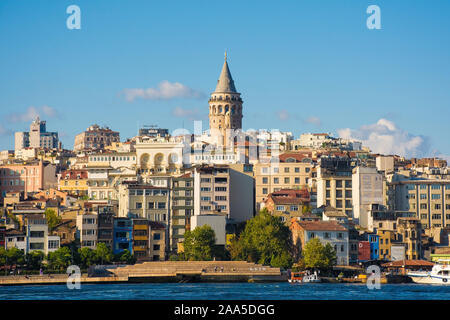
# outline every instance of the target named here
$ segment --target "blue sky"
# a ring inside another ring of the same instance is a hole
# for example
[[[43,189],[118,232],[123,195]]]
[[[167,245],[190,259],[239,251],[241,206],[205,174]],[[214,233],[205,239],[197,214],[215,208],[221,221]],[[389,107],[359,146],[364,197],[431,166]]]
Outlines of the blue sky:
[[[49,131],[58,131],[65,148],[72,148],[75,135],[95,123],[120,131],[122,139],[134,136],[141,124],[155,124],[172,130],[183,126],[192,131],[192,119],[204,119],[203,126],[207,128],[208,96],[214,89],[222,66],[224,51],[228,51],[228,61],[236,86],[244,101],[243,127],[291,130],[296,137],[303,132],[331,132],[345,137],[360,138],[376,151],[391,153],[396,148],[406,155],[450,155],[450,41],[450,2],[446,1],[266,1],[117,1],[83,0],[33,1],[1,0],[0,5],[0,149],[14,149],[13,132],[28,130],[30,116],[37,114],[46,120]],[[366,26],[366,8],[373,3],[381,8],[381,30],[369,30]],[[70,30],[66,28],[67,8],[72,3],[81,8],[81,30]],[[124,93],[126,89],[143,89],[154,88],[153,93],[129,101]],[[169,93],[158,97],[159,85],[168,80]],[[180,83],[181,90],[174,89],[174,83]]]

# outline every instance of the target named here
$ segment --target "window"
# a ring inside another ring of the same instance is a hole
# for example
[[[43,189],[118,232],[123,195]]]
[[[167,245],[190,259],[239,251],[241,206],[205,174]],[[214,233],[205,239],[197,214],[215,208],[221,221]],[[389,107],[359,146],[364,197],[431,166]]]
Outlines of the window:
[[[336,188],[342,188],[342,180],[337,180],[336,183]]]
[[[202,196],[201,199],[201,201],[211,201],[211,197],[209,196]]]
[[[267,174],[268,172],[268,167],[263,167],[262,169],[261,167],[261,171],[263,174]]]
[[[268,189],[267,188],[263,188],[262,190],[262,194],[268,194]]]
[[[343,233],[338,233],[337,236],[338,239],[343,239]]]
[[[422,203],[421,205],[420,203],[420,209],[427,209],[427,204],[426,203]]]
[[[427,189],[427,185],[425,184],[421,184],[420,187],[421,190],[426,190]]]
[[[295,182],[293,183],[297,184],[300,184],[300,178],[299,177],[295,177]]]
[[[215,196],[215,200],[218,201],[226,201],[227,199],[227,197],[225,196]]]
[[[441,204],[435,204],[434,208],[436,209],[434,210],[440,210],[441,208]]]
[[[295,173],[299,173],[300,172],[300,168],[299,167],[295,167],[295,171],[294,169]]]
[[[284,179],[284,183],[287,184],[291,183],[290,182],[290,178],[286,177]]]
[[[136,204],[136,209],[142,209],[142,204],[143,203],[139,202],[134,203]]]
[[[440,198],[440,194],[432,194],[431,197],[431,199],[435,200],[439,200]]]
[[[165,209],[166,207],[166,203],[164,202],[158,202],[158,209]]]
[[[438,184],[432,184],[431,187],[432,190],[440,190],[441,188],[442,187]]]
[[[211,179],[209,178],[201,178],[201,182],[206,183],[212,182],[211,181]]]
[[[201,189],[200,187],[201,191],[206,192],[210,192],[211,190],[211,188],[209,187],[201,187]]]
[[[294,205],[290,206],[290,211],[298,211],[298,206],[297,205]]]
[[[324,238],[327,239],[331,238],[330,237],[330,233],[326,232],[324,234]]]
[[[156,233],[154,234],[153,235],[153,240],[160,240],[161,238],[161,234],[160,233]]]
[[[29,238],[43,238],[44,236],[44,231],[31,231],[29,236],[31,237]]]
[[[310,232],[309,234],[309,238],[314,238],[315,237],[315,233],[314,232]]]
[[[277,205],[276,208],[277,211],[284,211],[285,209],[286,208],[282,205]]]
[[[222,192],[226,192],[227,191],[227,187],[215,187],[215,191]]]
[[[326,180],[326,187],[329,188],[330,188],[330,180]]]
[[[285,173],[289,173],[289,167],[285,167],[284,170]]]
[[[351,188],[352,186],[352,181],[350,180],[346,180],[345,183],[345,187],[347,188]]]
[[[277,178],[274,178],[274,184],[279,184],[279,178],[275,177]]]

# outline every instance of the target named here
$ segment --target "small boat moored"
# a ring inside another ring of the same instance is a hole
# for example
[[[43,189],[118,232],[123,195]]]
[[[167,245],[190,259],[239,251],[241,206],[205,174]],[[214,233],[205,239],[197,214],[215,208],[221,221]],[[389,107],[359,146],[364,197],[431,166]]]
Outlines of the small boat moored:
[[[431,271],[420,271],[408,272],[407,275],[411,278],[413,282],[421,284],[435,284],[446,285],[450,284],[450,260],[438,260],[436,264],[433,267]]]

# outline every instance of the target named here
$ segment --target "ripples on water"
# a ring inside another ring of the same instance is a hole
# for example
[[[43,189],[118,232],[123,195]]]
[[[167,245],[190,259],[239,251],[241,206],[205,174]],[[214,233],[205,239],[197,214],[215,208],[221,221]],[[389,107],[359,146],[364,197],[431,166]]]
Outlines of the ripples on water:
[[[342,300],[361,299],[365,300],[384,299],[406,300],[413,299],[445,299],[450,300],[450,286],[441,286],[410,284],[394,284],[382,285],[380,290],[370,290],[365,285],[357,284],[300,284],[278,283],[259,284],[255,283],[220,283],[150,284],[82,284],[80,290],[69,290],[65,285],[0,287],[0,300],[74,299],[91,300],[103,299],[110,300],[130,299],[147,300],[188,300],[192,299],[207,300],[211,299],[218,300],[238,300],[242,299],[255,300],[273,299],[278,300]]]

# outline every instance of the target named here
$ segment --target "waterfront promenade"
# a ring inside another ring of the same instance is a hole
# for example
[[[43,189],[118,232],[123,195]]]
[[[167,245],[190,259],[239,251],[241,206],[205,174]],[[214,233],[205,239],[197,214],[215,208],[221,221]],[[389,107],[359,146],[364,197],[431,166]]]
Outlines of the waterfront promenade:
[[[117,283],[166,282],[278,282],[287,280],[286,275],[281,272],[279,268],[273,268],[243,261],[167,261],[163,262],[146,262],[133,265],[119,266],[107,269],[108,273],[100,276],[96,275],[90,276],[86,274],[82,274],[80,278],[80,283]],[[60,284],[67,284],[68,275],[64,274],[46,274],[48,275],[12,276],[0,276],[0,286],[25,285]]]

